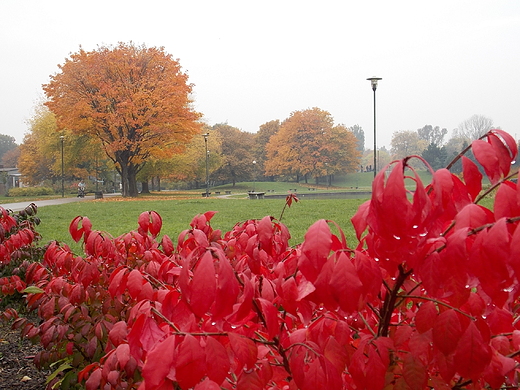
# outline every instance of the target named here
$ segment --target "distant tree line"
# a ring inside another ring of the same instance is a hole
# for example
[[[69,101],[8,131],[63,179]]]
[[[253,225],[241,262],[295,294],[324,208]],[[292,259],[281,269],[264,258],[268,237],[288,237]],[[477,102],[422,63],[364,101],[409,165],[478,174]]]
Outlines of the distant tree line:
[[[137,196],[137,184],[141,181],[141,190],[160,189],[164,181],[180,183],[190,187],[204,187],[207,172],[212,183],[233,183],[256,180],[292,180],[318,183],[325,178],[330,182],[335,175],[374,170],[371,156],[377,151],[377,168],[383,167],[387,162],[413,154],[420,155],[435,169],[442,167],[465,145],[491,128],[492,120],[477,115],[463,122],[454,130],[452,138],[446,142],[447,129],[429,125],[414,131],[399,131],[393,134],[390,151],[383,147],[376,151],[365,150],[364,130],[358,125],[348,126],[336,123],[330,113],[317,107],[295,111],[283,120],[275,119],[260,126],[256,133],[249,133],[225,123],[210,125],[201,122],[202,114],[193,110],[191,98],[192,87],[178,62],[162,49],[121,43],[116,46],[101,46],[89,53],[81,49],[69,57],[43,88],[47,99],[36,111],[29,123],[30,128],[21,145],[17,146],[11,136],[0,137],[0,156],[17,165],[26,184],[38,185],[46,181],[56,183],[64,176],[68,182],[81,179],[89,179],[114,189],[118,186],[115,172],[119,173],[123,196]]]

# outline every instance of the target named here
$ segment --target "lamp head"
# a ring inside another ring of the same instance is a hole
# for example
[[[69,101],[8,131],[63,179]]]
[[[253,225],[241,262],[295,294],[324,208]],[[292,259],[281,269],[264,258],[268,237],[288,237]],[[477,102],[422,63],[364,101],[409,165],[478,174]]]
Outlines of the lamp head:
[[[375,77],[371,77],[366,79],[371,81],[372,90],[375,91],[376,91],[378,82],[380,80],[382,80],[382,78]]]

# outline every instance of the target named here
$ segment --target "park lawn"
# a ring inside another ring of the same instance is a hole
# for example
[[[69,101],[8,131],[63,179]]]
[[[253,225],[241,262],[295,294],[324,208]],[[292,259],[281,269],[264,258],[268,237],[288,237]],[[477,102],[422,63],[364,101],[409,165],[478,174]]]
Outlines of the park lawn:
[[[279,218],[285,204],[285,199],[265,199],[261,200],[209,198],[191,199],[157,199],[150,197],[143,199],[129,200],[120,198],[78,202],[54,206],[46,206],[38,209],[38,215],[42,222],[36,229],[42,236],[42,243],[56,240],[68,244],[76,254],[81,254],[81,246],[74,243],[68,232],[69,223],[77,216],[87,216],[93,224],[93,229],[106,232],[115,237],[136,229],[138,216],[143,212],[152,210],[157,212],[162,216],[163,226],[160,235],[166,234],[175,240],[182,231],[189,228],[189,224],[195,215],[209,211],[217,211],[211,222],[212,227],[226,232],[232,229],[235,224],[250,219],[259,219],[268,215]],[[349,245],[356,246],[355,235],[350,220],[359,207],[366,199],[302,199],[285,210],[282,221],[288,227],[292,237],[290,244],[294,245],[302,242],[306,231],[315,222],[320,219],[329,219],[334,221],[345,231]],[[336,228],[332,227],[334,233]]]

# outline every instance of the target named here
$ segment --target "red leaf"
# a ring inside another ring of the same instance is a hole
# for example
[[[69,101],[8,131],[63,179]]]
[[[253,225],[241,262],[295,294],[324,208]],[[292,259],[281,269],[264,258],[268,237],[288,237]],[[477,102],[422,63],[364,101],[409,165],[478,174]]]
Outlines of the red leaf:
[[[488,136],[488,142],[492,145],[498,160],[500,172],[504,177],[507,176],[510,170],[512,160],[510,152],[507,147],[505,143],[498,137],[491,133]]]
[[[159,341],[163,338],[165,334],[163,330],[159,327],[155,321],[146,314],[141,314],[134,323],[128,335],[128,343],[129,343],[132,355],[138,356],[138,350],[141,349],[145,351],[149,351],[154,348]]]
[[[162,227],[162,219],[160,215],[156,212],[154,211],[150,211],[150,221],[149,230],[151,235],[155,238],[159,233]]]
[[[348,360],[348,355],[345,346],[341,345],[335,337],[329,337],[324,348],[323,354],[326,359],[333,365],[338,373],[344,371],[346,364]]]
[[[513,217],[520,216],[520,206],[517,199],[517,193],[516,188],[512,187],[508,182],[505,182],[500,185],[498,190],[495,196],[494,204],[493,208],[494,208],[495,219],[498,220],[502,218],[509,218]]]
[[[84,217],[78,216],[77,217],[73,219],[69,226],[69,232],[71,236],[75,242],[79,242],[79,241],[83,235],[84,231],[84,229],[83,228],[79,228],[79,223],[82,219]]]
[[[297,194],[291,193],[286,197],[286,205],[289,207],[291,207],[293,201],[296,202],[300,201],[299,200],[296,195]]]
[[[383,355],[381,350],[377,350],[371,345],[369,345],[367,354],[366,373],[367,383],[366,390],[379,390],[384,389],[386,372],[387,368],[383,361],[383,359],[387,360],[387,356]]]
[[[510,243],[510,256],[508,259],[510,265],[514,271],[516,278],[520,281],[520,228],[517,226],[511,238]]]
[[[273,227],[271,217],[267,216],[260,220],[257,224],[258,241],[260,242],[260,248],[270,253],[271,251],[273,235]]]
[[[242,371],[239,376],[237,382],[237,390],[264,390],[264,384],[258,374],[255,370],[248,370],[246,371]]]
[[[142,371],[142,375],[146,385],[146,388],[152,389],[159,386],[164,380],[173,366],[174,360],[175,336],[171,335],[161,342],[156,344],[154,348],[148,352]]]
[[[225,379],[230,369],[230,362],[229,357],[225,348],[222,344],[212,337],[207,337],[205,350],[206,358],[207,376],[213,381],[220,385]]]
[[[483,167],[489,179],[492,184],[496,184],[500,179],[501,175],[499,161],[495,150],[491,144],[485,141],[480,140],[476,140],[472,142],[472,148],[474,155],[477,160]]]
[[[176,370],[176,378],[181,388],[190,388],[194,386],[202,379],[206,372],[206,357],[198,339],[188,334],[185,337],[183,342],[179,345],[177,353],[177,359],[175,364]]]
[[[402,237],[406,235],[411,225],[411,213],[412,205],[408,199],[404,181],[402,161],[399,161],[394,167],[387,180],[384,190],[382,199],[377,201],[373,195],[372,202],[372,209],[377,212],[369,214],[368,218],[368,222],[370,226],[374,227],[379,224],[379,228],[377,228],[378,234]]]
[[[247,338],[234,333],[229,333],[228,335],[232,351],[235,355],[239,363],[239,370],[244,365],[250,369],[254,368],[257,358],[258,352],[257,347],[253,341]]]
[[[39,310],[39,314],[44,320],[48,319],[54,315],[55,307],[56,307],[55,303],[56,301],[54,296],[52,296],[47,302],[40,306]]]
[[[206,219],[207,222],[209,222],[217,212],[218,211],[208,211],[204,213],[204,215]]]
[[[369,212],[370,208],[371,201],[367,201],[360,205],[355,214],[351,219],[351,221],[355,229],[356,233],[357,239],[360,240],[363,233],[366,229],[368,225],[367,222],[367,216]]]
[[[449,309],[440,314],[433,325],[433,338],[434,346],[438,348],[443,354],[448,355],[454,351],[462,334],[462,327],[457,314],[453,309]]]
[[[363,293],[366,295],[370,295],[375,298],[379,294],[383,279],[382,275],[381,270],[377,263],[374,259],[359,251],[355,251],[354,264],[359,278],[363,285]]]
[[[195,270],[191,286],[190,306],[195,314],[201,318],[208,310],[214,302],[216,294],[216,278],[212,255],[210,251],[206,251],[200,260]]]
[[[127,279],[127,267],[121,266],[113,271],[110,277],[108,291],[112,298],[118,297],[122,294],[126,287]]]
[[[130,359],[130,349],[128,344],[120,344],[116,349],[116,356],[120,366],[120,369],[123,370]]]
[[[150,216],[148,211],[141,213],[138,218],[139,232],[144,235],[148,233],[150,222]]]
[[[465,156],[462,156],[462,160],[463,172],[464,180],[472,201],[477,197],[482,189],[482,175],[474,162]]]
[[[164,235],[161,241],[161,245],[165,254],[168,256],[170,256],[173,254],[174,250],[174,246],[172,241],[170,237],[166,235]]]
[[[233,305],[236,303],[238,295],[240,291],[239,285],[229,261],[226,257],[222,256],[219,258],[218,281],[215,298],[215,305],[213,315],[214,320],[220,319],[227,315],[231,314],[233,310]]]
[[[416,328],[419,333],[424,333],[431,329],[432,329],[434,323],[437,318],[437,309],[434,303],[430,301],[427,301],[420,306],[416,314],[415,320]]]
[[[207,378],[205,379],[194,387],[194,390],[221,390],[221,387],[215,382]]]
[[[144,279],[140,271],[139,271],[135,269],[129,273],[127,283],[127,287],[130,294],[133,299],[137,298],[141,292],[142,287],[144,282]]]
[[[403,375],[405,382],[409,385],[411,389],[422,389],[426,388],[428,377],[428,373],[426,368],[420,359],[415,358],[413,355],[409,354],[405,357],[403,364]]]
[[[496,222],[490,229],[481,231],[474,243],[470,254],[472,261],[469,263],[473,272],[479,279],[483,289],[494,301],[497,306],[501,306],[505,303],[504,301],[509,296],[502,291],[514,282],[509,276],[509,270],[505,262],[510,258],[509,247],[510,238],[506,221],[504,218]]]
[[[458,343],[454,358],[454,362],[458,373],[464,377],[474,379],[481,375],[491,359],[491,350],[488,344],[484,343],[482,335],[474,323],[471,322],[463,334]]]
[[[100,369],[95,369],[89,376],[86,382],[85,381],[85,386],[86,390],[95,390],[99,389],[101,381],[102,375],[102,370]]]
[[[126,338],[128,333],[128,329],[127,324],[125,321],[119,321],[113,325],[112,329],[110,329],[109,334],[108,336],[111,343],[115,346],[117,346],[123,342]]]
[[[491,331],[493,334],[510,333],[514,330],[513,326],[514,320],[512,313],[510,311],[497,307],[487,316],[487,321]]]
[[[472,203],[463,208],[455,217],[455,228],[457,229],[468,228],[473,229],[484,225],[493,221],[494,219],[490,211],[481,206]]]
[[[518,146],[514,138],[508,133],[500,129],[493,129],[489,131],[492,133],[498,134],[503,140],[507,146],[508,150],[509,148],[509,153],[511,157],[511,160],[515,160],[517,156],[518,152]]]
[[[278,311],[271,301],[270,302],[265,299],[261,298],[257,298],[257,300],[260,304],[261,311],[265,320],[268,333],[270,339],[274,338],[279,332],[280,325],[278,319]]]
[[[330,280],[330,284],[333,295],[338,302],[342,310],[351,313],[357,310],[361,303],[360,299],[363,286],[358,276],[355,268],[351,261],[345,253],[341,251],[334,267],[332,277]]]
[[[318,276],[329,255],[332,243],[332,235],[329,227],[326,221],[322,219],[314,223],[308,230],[305,235],[305,239],[301,249],[302,251],[302,255],[299,260],[298,263],[300,270],[303,274],[310,282],[314,282]]]

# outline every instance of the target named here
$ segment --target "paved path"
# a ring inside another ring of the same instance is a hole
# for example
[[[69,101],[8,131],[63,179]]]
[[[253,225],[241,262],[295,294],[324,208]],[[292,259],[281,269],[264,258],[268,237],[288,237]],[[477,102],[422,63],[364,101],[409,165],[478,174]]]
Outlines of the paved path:
[[[34,201],[28,200],[23,202],[13,203],[0,203],[0,206],[5,209],[9,209],[16,212],[25,209],[29,204],[34,203],[36,204],[38,208],[45,206],[54,205],[58,205],[68,203],[86,201],[95,199],[94,195],[86,195],[84,198],[74,197],[59,198],[44,200],[38,200]],[[105,197],[113,196],[121,194],[114,194],[111,193],[102,195]]]

